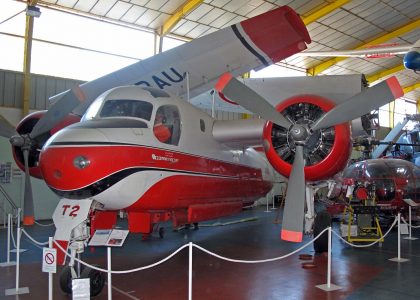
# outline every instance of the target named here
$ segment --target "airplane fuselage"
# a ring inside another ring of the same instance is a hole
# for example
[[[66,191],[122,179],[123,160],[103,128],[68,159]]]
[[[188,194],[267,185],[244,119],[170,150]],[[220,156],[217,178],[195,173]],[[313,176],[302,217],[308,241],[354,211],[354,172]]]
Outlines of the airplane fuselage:
[[[272,188],[273,174],[268,162],[252,148],[244,149],[233,149],[215,140],[212,134],[213,118],[184,101],[168,95],[164,92],[150,92],[139,87],[132,86],[116,88],[103,94],[91,106],[80,123],[68,126],[51,137],[41,152],[40,165],[44,179],[50,188],[60,196],[71,199],[93,199],[102,204],[102,210],[120,210],[135,211],[187,209],[192,206],[225,203],[229,205],[248,205],[265,194]],[[170,128],[170,139],[160,140],[156,122],[159,114],[164,114],[166,127]],[[117,112],[117,105],[126,105],[126,112]]]

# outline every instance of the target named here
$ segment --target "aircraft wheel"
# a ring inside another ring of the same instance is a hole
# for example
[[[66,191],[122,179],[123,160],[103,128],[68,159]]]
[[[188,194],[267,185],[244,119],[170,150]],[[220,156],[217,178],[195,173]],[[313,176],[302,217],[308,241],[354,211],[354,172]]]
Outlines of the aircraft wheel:
[[[160,227],[158,233],[160,238],[163,239],[165,234],[165,228],[164,227]]]
[[[326,211],[325,210],[320,212],[316,215],[314,222],[314,228],[313,233],[314,237],[318,236],[324,229],[330,226],[331,226],[331,218],[330,214]],[[328,250],[328,232],[324,232],[318,239],[314,241],[314,248],[315,252],[320,253],[329,251]]]
[[[66,266],[61,270],[60,275],[60,287],[63,292],[67,294],[72,294],[72,281],[71,268],[68,266]]]
[[[82,271],[81,276],[81,278],[89,278],[90,280],[90,296],[93,297],[97,296],[102,290],[105,284],[106,277],[104,273],[97,270],[87,267]]]
[[[198,230],[199,228],[199,224],[197,223],[193,223],[194,227],[193,231],[194,230]]]

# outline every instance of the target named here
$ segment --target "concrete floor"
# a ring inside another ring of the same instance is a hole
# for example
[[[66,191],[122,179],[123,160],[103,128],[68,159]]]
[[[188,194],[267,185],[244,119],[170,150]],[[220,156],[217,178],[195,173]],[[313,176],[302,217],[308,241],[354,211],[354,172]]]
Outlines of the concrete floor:
[[[315,255],[312,245],[299,253],[313,254],[314,269],[302,269],[302,263],[297,254],[279,261],[259,264],[240,264],[223,261],[194,248],[193,255],[193,299],[329,299],[356,299],[407,300],[420,298],[420,240],[402,240],[401,249],[401,257],[408,258],[409,262],[399,263],[387,260],[397,256],[397,233],[394,229],[381,247],[377,245],[369,248],[357,249],[346,245],[333,236],[332,277],[330,282],[343,288],[338,291],[326,292],[314,286],[327,283],[327,258],[324,254]],[[123,248],[113,250],[113,270],[124,270],[151,264],[165,257],[184,244],[192,242],[220,255],[232,258],[246,260],[256,260],[277,257],[287,254],[303,245],[279,241],[279,234],[281,225],[272,223],[278,214],[277,210],[267,213],[264,206],[246,211],[233,217],[207,222],[206,225],[217,225],[217,222],[254,218],[256,220],[224,226],[203,226],[198,231],[188,230],[173,232],[168,224],[164,224],[166,235],[164,239],[153,237],[147,241],[141,241],[140,235],[130,234]],[[112,275],[113,299],[188,299],[188,249],[184,249],[177,255],[163,264],[151,269],[124,275]],[[48,299],[48,275],[41,271],[42,250],[32,245],[26,238],[22,238],[22,247],[29,250],[21,254],[21,275],[20,286],[29,287],[30,294],[15,296],[5,296],[4,290],[15,287],[15,267],[0,268],[0,299]],[[84,258],[88,263],[97,263],[106,269],[106,250],[102,248],[86,251]],[[37,240],[46,241],[53,233],[53,227],[34,226],[26,230]],[[71,296],[64,295],[59,287],[59,276],[54,274],[54,299],[71,299]],[[6,230],[0,228],[0,263],[6,260],[5,250]],[[106,285],[104,291],[95,299],[107,299]],[[420,236],[420,228],[412,234]],[[305,237],[305,242],[309,241],[310,237]]]

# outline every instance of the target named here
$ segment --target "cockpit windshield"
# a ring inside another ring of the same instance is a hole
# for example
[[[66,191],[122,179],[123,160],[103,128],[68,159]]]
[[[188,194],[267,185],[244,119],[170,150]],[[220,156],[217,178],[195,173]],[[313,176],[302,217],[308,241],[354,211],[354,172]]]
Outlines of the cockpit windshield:
[[[145,120],[150,121],[153,108],[153,106],[151,103],[139,100],[123,100],[120,99],[116,100],[107,100],[104,104],[100,112],[99,117],[129,117],[140,118]]]
[[[91,120],[96,118],[119,117],[128,117],[139,118],[150,122],[153,109],[153,104],[149,102],[138,100],[123,99],[105,100],[102,96],[92,103],[86,112],[81,121]]]

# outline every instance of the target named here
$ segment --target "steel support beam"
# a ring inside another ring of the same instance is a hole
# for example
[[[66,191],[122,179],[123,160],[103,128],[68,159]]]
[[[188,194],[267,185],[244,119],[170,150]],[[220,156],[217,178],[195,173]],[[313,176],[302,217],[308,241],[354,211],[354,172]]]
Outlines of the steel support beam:
[[[401,64],[394,67],[393,68],[382,71],[366,76],[367,81],[370,83],[372,83],[380,79],[395,73],[405,70],[405,69],[402,63]]]
[[[29,112],[30,104],[31,78],[30,70],[31,66],[31,55],[32,45],[33,31],[34,17],[32,16],[26,15],[25,37],[24,40],[24,52],[23,71],[24,75],[23,90],[22,117],[26,116]],[[28,1],[28,6],[33,6],[37,4],[37,0]]]
[[[166,20],[162,26],[161,30],[160,35],[163,36],[170,32],[171,29],[186,15],[193,10],[204,1],[202,0],[189,0],[185,2],[175,11],[175,13],[174,14],[170,16],[168,20]]]
[[[409,86],[403,87],[404,94],[408,93],[417,89],[420,89],[420,82],[418,82],[414,84]]]
[[[305,17],[302,18],[303,21],[305,25],[308,25],[314,22],[324,16],[341,7],[347,3],[351,1],[352,0],[337,0],[325,6],[320,9],[313,12],[309,15]]]
[[[389,124],[390,128],[394,128],[394,120],[395,104],[395,100],[389,103]]]
[[[420,19],[409,23],[393,31],[378,37],[366,43],[360,45],[352,50],[359,50],[371,45],[377,45],[385,42],[389,40],[403,35],[416,29],[420,27]],[[335,57],[317,65],[307,70],[307,74],[315,76],[341,61],[345,60],[347,57]]]

